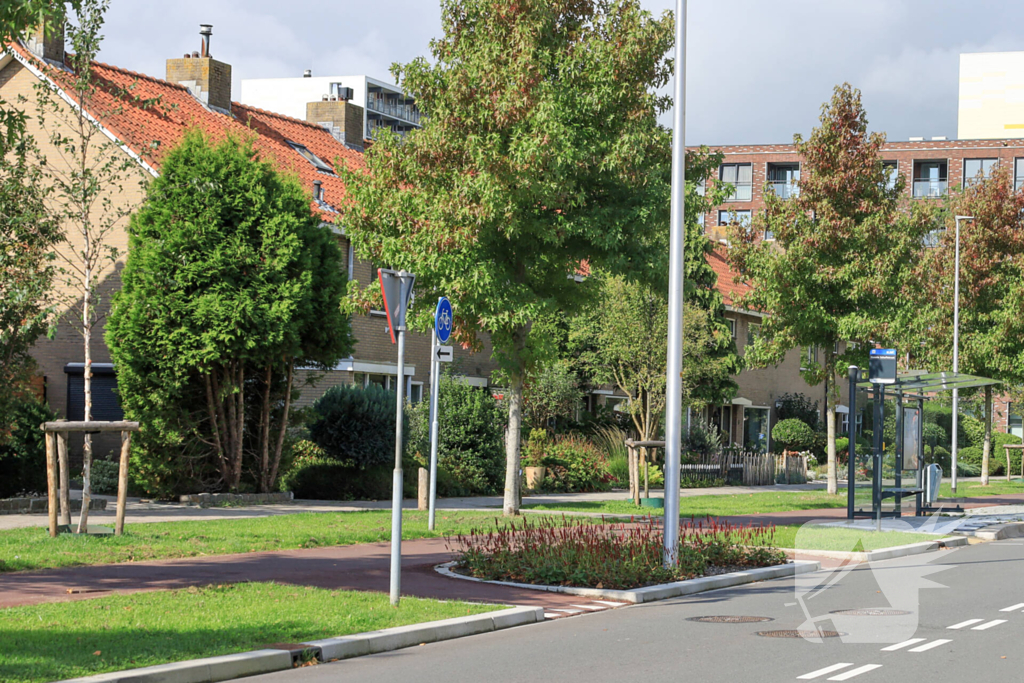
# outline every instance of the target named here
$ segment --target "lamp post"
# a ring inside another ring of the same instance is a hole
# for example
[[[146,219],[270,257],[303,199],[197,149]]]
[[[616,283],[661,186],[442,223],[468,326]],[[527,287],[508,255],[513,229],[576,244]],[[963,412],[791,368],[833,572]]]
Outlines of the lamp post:
[[[953,372],[958,373],[959,339],[959,275],[960,253],[960,221],[973,221],[974,217],[957,215],[955,219],[955,261],[954,284],[954,317],[953,340]],[[958,449],[957,445],[958,433],[958,403],[959,395],[958,388],[953,388],[952,430],[951,455],[951,492],[955,497],[957,486],[957,463]]]
[[[673,118],[671,200],[667,359],[666,411],[665,416],[665,455],[663,545],[663,559],[665,566],[675,566],[678,558],[680,473],[682,413],[683,293],[685,227],[684,218],[685,172],[685,52],[686,0],[676,0],[674,109]]]

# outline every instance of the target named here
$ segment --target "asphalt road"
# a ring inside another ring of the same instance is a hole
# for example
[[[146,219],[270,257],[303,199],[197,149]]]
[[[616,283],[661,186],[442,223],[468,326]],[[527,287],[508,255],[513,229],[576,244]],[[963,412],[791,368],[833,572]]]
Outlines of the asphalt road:
[[[1001,541],[811,575],[804,579],[782,579],[673,600],[572,617],[514,629],[252,678],[251,682],[304,683],[363,681],[385,683],[485,681],[489,683],[544,681],[582,681],[604,683],[647,681],[771,682],[778,681],[924,681],[980,683],[1024,680],[1024,584],[1024,542]],[[807,617],[817,618],[819,627],[844,632],[845,636],[812,640],[760,637],[757,631],[813,628]],[[708,615],[760,616],[773,620],[759,623],[704,623],[688,619]],[[895,608],[910,614],[882,616],[836,615],[834,609]]]

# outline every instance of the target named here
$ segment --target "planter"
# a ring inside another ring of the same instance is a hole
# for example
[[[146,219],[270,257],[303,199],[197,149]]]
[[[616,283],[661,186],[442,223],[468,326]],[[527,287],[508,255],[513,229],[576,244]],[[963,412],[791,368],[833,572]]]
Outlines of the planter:
[[[546,467],[542,466],[537,467],[527,466],[525,468],[526,486],[528,490],[536,490],[540,488],[544,479],[546,472]]]
[[[665,508],[664,507],[664,497],[649,497],[647,498],[641,498],[640,501],[641,507],[661,509]]]

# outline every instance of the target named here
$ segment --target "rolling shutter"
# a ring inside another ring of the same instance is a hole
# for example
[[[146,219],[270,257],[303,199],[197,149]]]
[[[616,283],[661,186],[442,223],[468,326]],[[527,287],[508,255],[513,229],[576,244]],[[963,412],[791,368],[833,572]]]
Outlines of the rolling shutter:
[[[120,406],[118,397],[116,393],[117,382],[112,370],[94,369],[92,380],[92,395],[93,401],[91,418],[95,421],[119,421],[124,419],[124,414]],[[67,419],[71,421],[80,421],[84,419],[84,369],[77,363],[78,367],[65,367],[68,381]]]

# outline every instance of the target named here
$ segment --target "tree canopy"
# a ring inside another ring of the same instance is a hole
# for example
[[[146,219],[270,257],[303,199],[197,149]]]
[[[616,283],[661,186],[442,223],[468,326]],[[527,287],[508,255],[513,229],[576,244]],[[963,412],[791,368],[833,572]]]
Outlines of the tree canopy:
[[[670,102],[656,90],[668,82],[672,66],[665,56],[673,41],[673,20],[668,12],[656,20],[634,0],[522,0],[445,0],[441,3],[443,36],[431,43],[432,61],[422,58],[392,68],[402,87],[414,95],[425,116],[424,127],[403,137],[380,131],[366,156],[367,171],[341,171],[350,193],[343,220],[359,255],[416,273],[421,296],[448,295],[454,307],[454,339],[468,346],[475,346],[478,333],[487,332],[510,380],[505,513],[518,512],[519,454],[523,383],[535,356],[530,346],[532,322],[544,317],[572,314],[593,297],[593,287],[582,286],[573,276],[589,265],[616,273],[643,273],[656,265],[658,232],[668,223],[669,136],[656,120]],[[411,320],[421,328],[429,327],[429,307],[419,307]]]
[[[159,488],[161,480],[180,474],[173,461],[184,454],[214,463],[223,487],[236,489],[245,466],[257,473],[257,486],[269,491],[277,477],[297,368],[329,368],[353,349],[348,318],[339,310],[347,283],[337,239],[310,210],[311,197],[294,178],[280,175],[272,164],[258,158],[250,143],[229,138],[215,145],[194,129],[168,154],[141,207],[130,219],[129,254],[122,276],[123,288],[115,297],[106,339],[118,368],[119,389],[126,413],[142,423],[143,463],[153,486]]]

